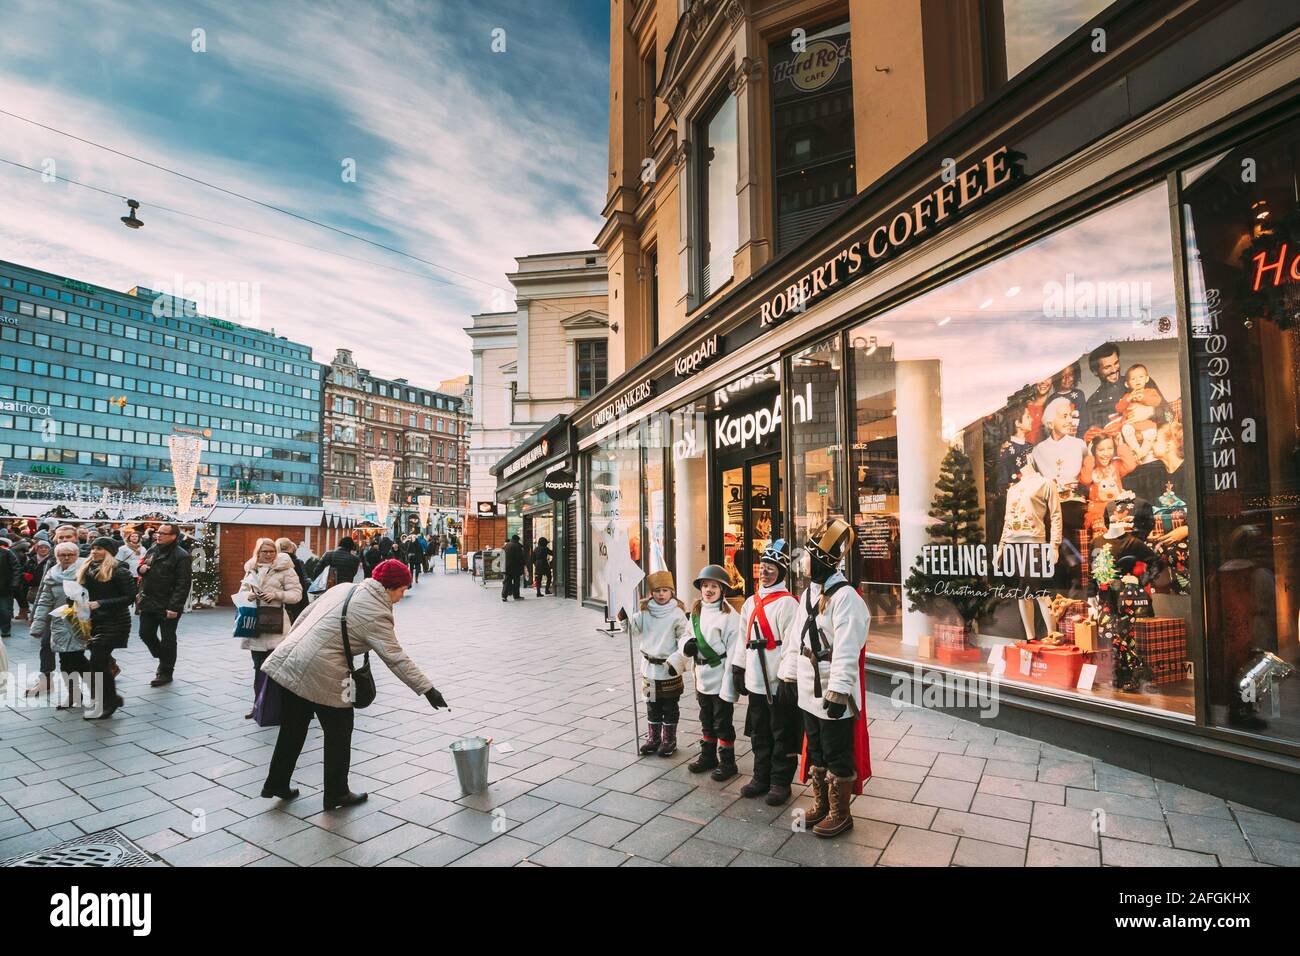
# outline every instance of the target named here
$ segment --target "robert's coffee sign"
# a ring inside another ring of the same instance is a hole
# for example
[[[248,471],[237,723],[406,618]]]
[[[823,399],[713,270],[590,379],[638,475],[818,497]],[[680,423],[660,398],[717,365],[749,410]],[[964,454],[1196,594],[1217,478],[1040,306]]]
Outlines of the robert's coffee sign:
[[[938,231],[1017,179],[1019,174],[1008,147],[1002,146],[976,162],[942,176],[936,186],[891,216],[883,217],[864,229],[855,239],[766,299],[760,307],[760,326],[766,328],[777,324],[805,310],[810,303],[865,275],[882,263]]]
[[[518,459],[503,468],[502,473],[502,478],[508,478],[521,471],[540,460],[545,459],[549,453],[549,442],[543,439],[540,443],[532,448]]]
[[[651,397],[654,393],[653,382],[648,378],[633,386],[599,409],[594,413],[591,420],[594,427],[601,427],[626,413]]]
[[[715,334],[702,342],[694,349],[679,356],[674,363],[674,371],[679,378],[685,378],[694,374],[715,360],[719,353],[719,337]]]
[[[576,478],[573,472],[566,469],[561,469],[550,473],[545,478],[543,484],[543,490],[551,500],[559,502],[567,501],[576,489]]]

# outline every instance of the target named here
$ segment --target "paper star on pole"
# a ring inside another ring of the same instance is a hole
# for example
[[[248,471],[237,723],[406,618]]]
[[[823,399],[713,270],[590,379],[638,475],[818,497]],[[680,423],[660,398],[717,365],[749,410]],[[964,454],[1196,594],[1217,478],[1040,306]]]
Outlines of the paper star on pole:
[[[607,602],[609,618],[616,618],[620,609],[630,616],[638,611],[637,589],[646,574],[631,557],[629,536],[624,529],[610,529],[606,532],[607,544],[607,559],[605,575],[608,592]]]

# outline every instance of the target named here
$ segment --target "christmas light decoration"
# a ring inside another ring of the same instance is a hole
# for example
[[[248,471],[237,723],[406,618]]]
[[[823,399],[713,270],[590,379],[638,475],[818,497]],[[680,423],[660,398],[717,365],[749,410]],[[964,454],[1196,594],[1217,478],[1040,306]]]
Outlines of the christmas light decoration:
[[[168,439],[171,460],[173,481],[176,492],[177,509],[179,513],[189,512],[202,449],[202,439],[192,435],[170,435]]]
[[[431,495],[418,495],[417,500],[421,530],[428,525],[431,507]]]
[[[377,508],[378,522],[381,525],[385,524],[389,510],[390,496],[394,473],[394,462],[390,460],[377,460],[370,461],[370,469],[373,490]]]

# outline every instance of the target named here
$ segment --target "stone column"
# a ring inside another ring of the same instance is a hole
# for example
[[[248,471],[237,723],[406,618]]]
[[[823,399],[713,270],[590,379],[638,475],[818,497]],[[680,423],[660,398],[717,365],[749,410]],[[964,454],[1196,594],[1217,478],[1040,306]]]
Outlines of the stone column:
[[[929,543],[927,529],[932,520],[928,516],[945,448],[942,432],[941,364],[937,359],[898,361],[895,366],[897,444],[898,448],[900,546],[902,578],[905,582],[919,556],[921,547]],[[910,610],[904,593],[903,644],[915,646],[920,636],[929,632],[930,623],[926,615]]]

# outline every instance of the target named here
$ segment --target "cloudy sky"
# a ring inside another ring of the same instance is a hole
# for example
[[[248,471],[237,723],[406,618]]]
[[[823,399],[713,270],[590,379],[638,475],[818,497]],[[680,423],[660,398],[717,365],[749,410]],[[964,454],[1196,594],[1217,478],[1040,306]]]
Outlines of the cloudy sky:
[[[338,346],[351,346],[359,363],[380,375],[427,385],[469,371],[468,315],[512,306],[505,278],[517,255],[590,248],[605,197],[608,109],[608,4],[603,0],[420,0],[364,4],[324,0],[241,5],[133,0],[4,0],[4,28],[0,33],[0,108],[100,146],[96,147],[0,113],[0,158],[102,188],[109,196],[0,162],[0,258],[125,291],[135,285],[158,289],[184,283],[246,283],[257,290],[258,317],[228,316],[311,345],[317,360],[328,362]],[[434,268],[114,154],[101,145],[366,237],[444,267]],[[117,221],[127,210],[119,195],[139,199],[145,228],[129,231]],[[344,160],[355,160],[356,182],[344,182]],[[207,52],[194,52],[198,29]]]

